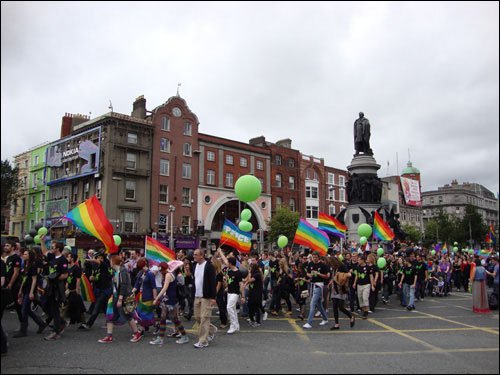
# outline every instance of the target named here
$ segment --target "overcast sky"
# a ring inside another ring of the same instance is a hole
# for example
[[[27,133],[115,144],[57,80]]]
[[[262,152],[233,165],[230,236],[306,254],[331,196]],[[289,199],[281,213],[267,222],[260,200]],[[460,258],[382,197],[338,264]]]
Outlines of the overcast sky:
[[[379,177],[397,174],[396,153],[399,160],[399,173],[407,165],[409,149],[412,163],[420,170],[423,191],[433,190],[455,179],[483,184],[496,194],[499,187],[499,2],[331,3],[238,3],[123,3],[1,2],[1,159],[8,159],[46,141],[56,141],[60,135],[61,118],[67,112],[97,116],[107,113],[110,99],[116,112],[131,115],[133,99],[143,94],[147,100],[147,109],[152,110],[176,94],[177,84],[181,83],[180,94],[200,120],[200,132],[244,142],[263,134],[269,142],[291,137],[293,147],[303,153],[325,158],[325,165],[345,169],[354,156],[353,123],[361,110],[370,121],[372,132],[371,145],[380,166]]]

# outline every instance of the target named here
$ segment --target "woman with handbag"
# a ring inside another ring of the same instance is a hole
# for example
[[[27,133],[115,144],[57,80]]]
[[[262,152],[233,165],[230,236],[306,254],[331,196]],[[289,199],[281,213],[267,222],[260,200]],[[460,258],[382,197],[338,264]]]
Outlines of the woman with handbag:
[[[132,292],[132,288],[129,274],[126,268],[122,266],[122,260],[120,256],[116,254],[111,256],[111,266],[114,271],[114,275],[112,279],[113,292],[112,295],[108,301],[108,305],[106,313],[107,331],[107,336],[104,338],[97,341],[101,343],[111,343],[113,340],[112,334],[114,325],[122,325],[127,321],[134,335],[130,341],[135,343],[141,339],[141,335],[137,328],[136,323],[132,317],[132,314],[135,310],[135,297]]]
[[[332,270],[331,292],[333,309],[335,322],[334,326],[329,329],[334,330],[339,330],[339,310],[347,316],[349,317],[351,329],[355,323],[355,316],[344,307],[345,302],[348,296],[348,280],[351,276],[351,275],[346,266],[337,258],[333,257],[329,259]]]
[[[145,258],[140,258],[137,263],[136,267],[139,273],[134,287],[131,292],[135,294],[139,291],[137,302],[136,320],[142,329],[140,331],[142,336],[144,333],[144,329],[155,324],[154,310],[153,301],[157,295],[155,277],[152,271],[149,270],[149,261]]]

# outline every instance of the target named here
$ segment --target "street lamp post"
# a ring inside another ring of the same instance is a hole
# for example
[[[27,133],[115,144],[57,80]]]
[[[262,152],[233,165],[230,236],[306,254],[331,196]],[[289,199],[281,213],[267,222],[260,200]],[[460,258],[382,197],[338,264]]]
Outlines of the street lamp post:
[[[175,206],[171,205],[169,206],[170,216],[170,228],[171,226],[170,240],[169,245],[171,249],[175,251],[173,244],[173,214],[175,211]]]

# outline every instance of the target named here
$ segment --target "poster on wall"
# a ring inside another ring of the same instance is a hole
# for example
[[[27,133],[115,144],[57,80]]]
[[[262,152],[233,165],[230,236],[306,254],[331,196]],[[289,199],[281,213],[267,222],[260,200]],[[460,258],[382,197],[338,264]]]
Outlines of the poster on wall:
[[[401,177],[401,183],[405,199],[407,205],[416,206],[422,206],[421,199],[419,181]]]

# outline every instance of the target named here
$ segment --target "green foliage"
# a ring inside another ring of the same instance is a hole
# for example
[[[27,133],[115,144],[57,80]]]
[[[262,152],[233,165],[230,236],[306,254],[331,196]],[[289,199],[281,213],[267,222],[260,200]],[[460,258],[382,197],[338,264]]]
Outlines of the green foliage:
[[[17,167],[13,168],[8,160],[1,160],[1,206],[4,207],[9,205],[12,199],[14,199],[17,197],[19,189],[18,169]]]
[[[295,236],[295,233],[300,220],[300,212],[291,212],[289,208],[278,208],[272,218],[268,224],[268,239],[269,243],[276,243],[280,235],[286,236],[289,240],[291,242]]]
[[[403,228],[406,232],[410,241],[416,244],[416,243],[420,242],[422,238],[422,234],[420,228],[417,227],[412,225],[406,224],[407,225],[403,225]]]

